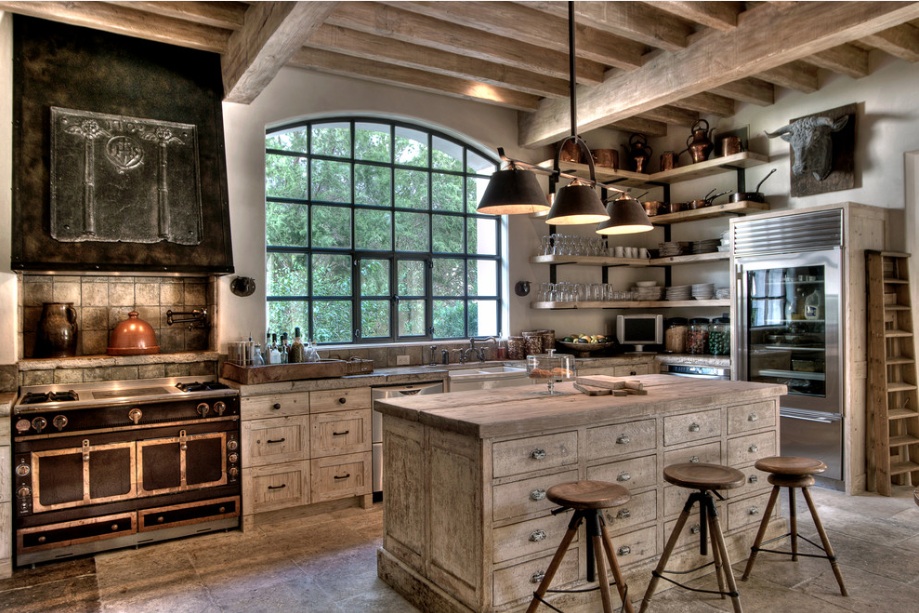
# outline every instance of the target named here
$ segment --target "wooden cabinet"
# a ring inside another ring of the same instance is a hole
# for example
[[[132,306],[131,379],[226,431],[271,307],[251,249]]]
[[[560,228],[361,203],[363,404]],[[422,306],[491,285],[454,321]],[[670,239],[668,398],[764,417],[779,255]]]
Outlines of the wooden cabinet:
[[[371,493],[371,399],[369,387],[244,395],[241,401],[242,421],[242,451],[244,516],[249,519],[259,513],[352,497],[362,497],[362,504],[368,504]]]
[[[463,423],[441,396],[431,408],[432,417],[387,414],[386,404],[420,406],[424,399],[384,401],[384,436],[386,507],[383,548],[378,559],[380,576],[424,610],[497,612],[522,610],[536,588],[564,534],[571,513],[551,514],[556,507],[545,494],[552,485],[582,479],[610,481],[628,487],[632,497],[627,504],[603,511],[632,594],[641,593],[672,526],[690,491],[667,484],[661,477],[664,465],[680,462],[726,463],[742,470],[748,480],[719,504],[732,556],[747,553],[763,514],[770,485],[751,465],[757,458],[775,454],[779,387],[772,386],[770,394],[751,397],[738,392],[750,383],[728,382],[708,383],[663,375],[645,375],[642,380],[651,403],[635,400],[636,411],[624,411],[612,397],[589,397],[578,394],[536,398],[510,390],[456,394],[456,412],[483,417],[473,425]],[[575,587],[584,581],[588,564],[584,532],[580,533],[570,548],[552,587]],[[683,536],[675,565],[688,564],[698,543],[698,533]],[[777,511],[768,533],[775,537],[785,530]],[[676,388],[706,389],[706,402],[696,402],[692,394]],[[507,423],[507,434],[490,436],[481,430]],[[597,407],[588,414],[579,412],[586,406]],[[456,429],[438,427],[456,422]],[[520,408],[515,421],[512,406]]]
[[[12,481],[11,469],[12,465],[10,440],[11,441],[10,421],[9,417],[13,398],[13,394],[7,394],[8,399],[0,397],[0,526],[4,527],[0,532],[0,578],[12,576],[12,532],[9,528],[12,524]]]

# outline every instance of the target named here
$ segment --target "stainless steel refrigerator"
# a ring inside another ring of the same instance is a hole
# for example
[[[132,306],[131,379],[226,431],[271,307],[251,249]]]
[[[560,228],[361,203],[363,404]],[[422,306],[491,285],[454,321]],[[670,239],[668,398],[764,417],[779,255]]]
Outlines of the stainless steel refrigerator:
[[[731,221],[732,251],[735,276],[733,339],[738,380],[785,383],[789,393],[781,399],[781,455],[820,458],[829,467],[822,477],[839,481],[843,480],[843,420],[844,416],[841,320],[846,305],[842,284],[843,217],[840,209],[807,213],[792,213],[778,217],[737,219]]]

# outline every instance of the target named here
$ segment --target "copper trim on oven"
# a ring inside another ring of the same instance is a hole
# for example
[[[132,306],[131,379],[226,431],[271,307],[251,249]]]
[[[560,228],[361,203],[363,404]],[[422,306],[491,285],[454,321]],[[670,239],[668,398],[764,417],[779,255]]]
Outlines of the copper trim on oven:
[[[178,436],[169,438],[163,438],[137,441],[137,454],[136,481],[138,494],[142,496],[165,494],[223,485],[227,484],[226,432],[216,432],[188,436],[185,430],[181,430]],[[177,443],[179,452],[179,471],[180,485],[176,487],[147,490],[144,486],[144,471],[143,448],[167,444],[171,442]],[[188,442],[219,438],[220,446],[219,460],[220,464],[220,479],[189,485],[187,481],[187,464]]]
[[[122,513],[44,525],[30,528],[23,528],[16,530],[17,546],[17,552],[31,552],[71,546],[79,544],[134,534],[137,532],[136,517],[135,512]],[[38,545],[26,546],[25,541],[26,537],[31,534],[49,533],[63,529],[84,527],[109,522],[116,522],[110,526],[110,533],[71,539],[63,541],[53,541]],[[120,529],[116,527],[123,521],[128,521],[127,527]]]
[[[218,499],[211,499],[195,502],[141,510],[138,514],[138,533],[147,532],[217,520],[231,518],[240,516],[241,496],[232,496]],[[178,521],[146,527],[143,520],[145,516],[161,513],[167,513],[171,511],[201,507],[217,504],[230,504],[234,504],[234,511],[208,515],[182,521]]]

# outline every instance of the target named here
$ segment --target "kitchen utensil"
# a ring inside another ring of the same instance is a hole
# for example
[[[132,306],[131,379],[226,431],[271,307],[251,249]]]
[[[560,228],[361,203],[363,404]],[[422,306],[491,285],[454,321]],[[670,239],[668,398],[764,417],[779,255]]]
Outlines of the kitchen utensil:
[[[575,389],[586,395],[591,396],[611,395],[614,391],[610,389],[590,387],[582,385],[577,382],[573,384]]]
[[[618,169],[619,163],[618,151],[614,149],[596,149],[591,152],[594,158],[595,166],[607,168]]]
[[[694,163],[702,162],[707,160],[714,147],[711,138],[715,128],[709,129],[709,123],[704,119],[700,119],[694,123],[691,129],[691,133],[687,139],[686,144]]]
[[[740,137],[736,136],[724,136],[721,142],[722,150],[721,156],[729,156],[742,152],[742,143]]]
[[[622,145],[626,152],[626,157],[630,160],[632,168],[635,172],[644,172],[646,162],[651,157],[653,150],[647,143],[647,138],[644,134],[638,133],[633,133],[630,137],[628,146]]]
[[[774,168],[757,184],[755,192],[738,192],[733,194],[730,200],[735,203],[737,202],[748,201],[761,203],[765,202],[764,196],[760,189],[761,185],[778,169]]]
[[[137,311],[130,311],[127,319],[117,324],[110,336],[109,346],[107,350],[108,355],[142,355],[159,353],[160,349],[157,343],[153,327],[145,321],[139,319]]]

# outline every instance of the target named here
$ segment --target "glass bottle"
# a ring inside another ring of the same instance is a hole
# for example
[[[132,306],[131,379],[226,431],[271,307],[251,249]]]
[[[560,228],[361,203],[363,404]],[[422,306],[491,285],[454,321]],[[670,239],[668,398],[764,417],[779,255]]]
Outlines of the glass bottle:
[[[285,331],[281,336],[281,344],[279,347],[280,360],[279,363],[284,364],[288,363],[288,351],[287,334]]]
[[[301,340],[300,327],[295,327],[294,335],[294,339],[289,348],[288,353],[288,363],[300,363],[306,361],[305,348]]]
[[[270,364],[281,364],[281,358],[279,349],[277,341],[277,334],[275,333],[271,335],[271,344],[269,350],[269,354],[270,358],[268,362]]]

